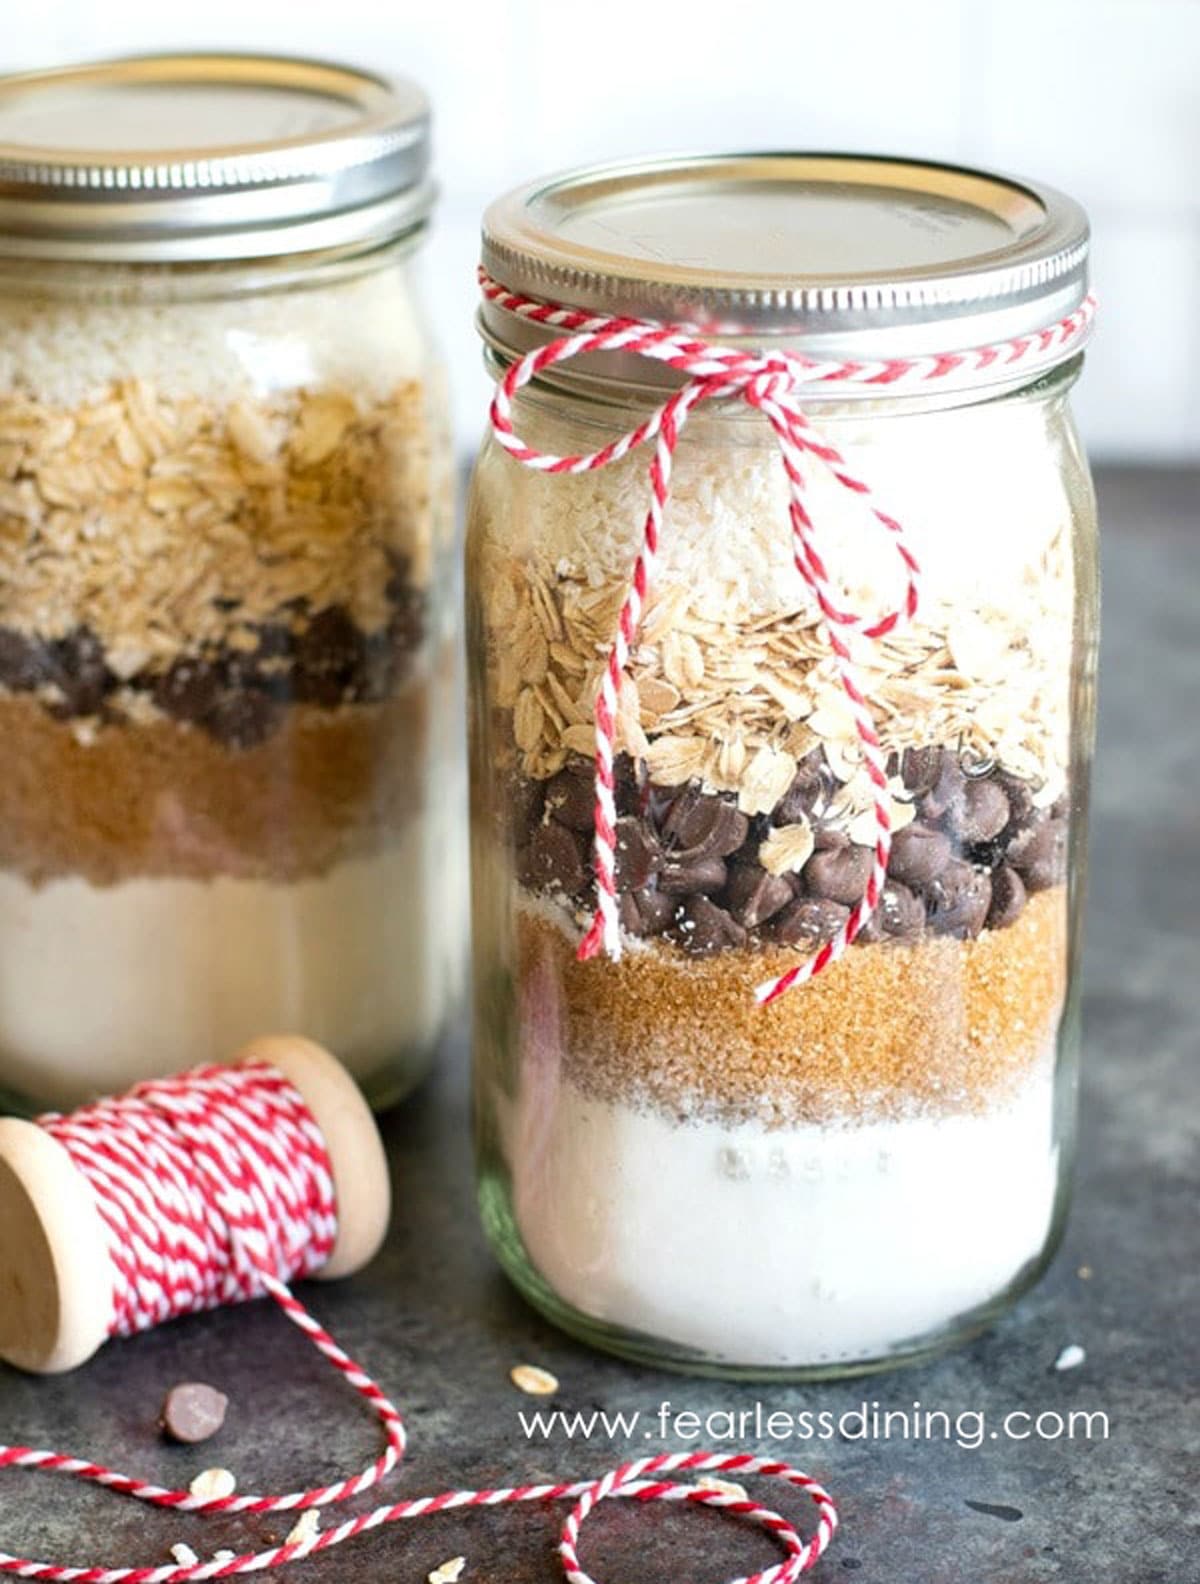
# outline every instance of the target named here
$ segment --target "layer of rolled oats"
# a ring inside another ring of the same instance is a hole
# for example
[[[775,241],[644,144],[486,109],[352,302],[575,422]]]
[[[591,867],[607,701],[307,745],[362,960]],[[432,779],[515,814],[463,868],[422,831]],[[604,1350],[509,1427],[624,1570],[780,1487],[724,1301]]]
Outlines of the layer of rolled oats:
[[[109,668],[123,680],[214,644],[251,653],[260,646],[262,625],[337,606],[367,635],[385,626],[391,611],[386,589],[398,565],[411,585],[424,588],[432,573],[437,512],[425,389],[410,379],[379,399],[337,387],[228,402],[162,393],[141,379],[114,382],[79,405],[61,406],[16,391],[0,392],[0,625],[53,641],[84,628],[101,645]]]
[[[812,606],[758,616],[730,604],[719,617],[698,611],[700,598],[678,583],[652,591],[619,699],[617,747],[645,765],[652,782],[667,787],[696,781],[707,792],[733,792],[744,815],[767,814],[781,802],[806,756],[819,747],[842,787],[829,814],[856,842],[873,842],[872,792],[852,719],[819,615]],[[965,610],[934,603],[913,623],[877,642],[856,638],[850,643],[873,719],[888,753],[931,744],[954,744],[981,768],[994,761],[1033,785],[1035,805],[1049,807],[1063,792],[1068,766],[1068,677],[1071,630],[1061,611],[1072,595],[1066,530],[1048,544],[1041,578],[1031,582],[1024,607]],[[497,561],[486,584],[486,617],[495,647],[494,703],[511,714],[519,770],[537,781],[556,774],[572,757],[593,751],[593,703],[625,590],[620,582],[600,585],[530,560]],[[775,872],[804,864],[806,834],[778,831],[763,862]],[[912,797],[898,776],[893,782],[895,829],[913,818]]]

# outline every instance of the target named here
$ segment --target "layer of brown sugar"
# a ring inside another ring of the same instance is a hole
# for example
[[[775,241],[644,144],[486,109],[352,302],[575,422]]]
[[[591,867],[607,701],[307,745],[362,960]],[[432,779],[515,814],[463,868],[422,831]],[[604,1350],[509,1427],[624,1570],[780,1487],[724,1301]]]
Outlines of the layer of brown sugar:
[[[754,986],[795,964],[794,951],[733,951],[699,962],[657,943],[612,961],[576,962],[573,943],[546,912],[522,907],[518,923],[522,995],[537,1001],[539,1028],[555,1030],[565,1075],[594,1098],[648,1104],[675,1115],[716,1114],[772,1124],[837,1119],[865,1120],[917,1113],[978,1112],[1007,1097],[1026,1073],[1043,1061],[1055,1030],[1065,991],[1067,906],[1065,886],[1035,895],[1017,922],[969,941],[930,937],[915,945],[872,945],[850,952],[818,978],[764,1008],[754,1003]]]
[[[289,880],[320,874],[347,857],[376,850],[423,804],[430,687],[417,681],[383,703],[328,710],[308,705],[289,705],[272,736],[251,749],[229,749],[195,726],[162,719],[81,730],[80,723],[55,719],[33,697],[0,697],[0,731],[5,745],[5,773],[0,779],[0,866],[37,885],[70,874],[101,886],[137,876],[235,877]]]

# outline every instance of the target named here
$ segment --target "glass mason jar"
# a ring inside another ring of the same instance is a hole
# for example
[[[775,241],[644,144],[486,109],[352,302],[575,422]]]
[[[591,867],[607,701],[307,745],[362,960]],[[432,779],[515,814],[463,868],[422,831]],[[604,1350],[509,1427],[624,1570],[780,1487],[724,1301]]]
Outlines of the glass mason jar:
[[[231,1052],[253,1034],[290,1027],[332,1046],[378,1104],[397,1099],[425,1072],[445,1017],[465,925],[455,820],[466,774],[456,739],[458,665],[451,462],[443,385],[409,275],[430,211],[426,103],[418,89],[312,63],[206,56],[143,60],[9,79],[0,86],[6,189],[0,204],[0,707],[11,764],[0,792],[0,1088],[9,1104],[60,1107]],[[115,117],[137,156],[98,153]],[[28,125],[47,146],[19,143]]]
[[[857,940],[819,976],[760,1007],[753,992],[833,939],[868,886],[876,831],[871,782],[820,609],[793,562],[786,481],[771,427],[742,401],[702,406],[689,420],[675,455],[657,565],[619,694],[615,763],[621,956],[576,959],[592,911],[593,707],[649,503],[646,450],[582,474],[536,472],[489,439],[474,474],[468,529],[478,1160],[483,1221],[506,1272],[547,1316],[593,1344],[658,1364],[726,1374],[818,1376],[866,1371],[942,1347],[987,1325],[1043,1272],[1063,1229],[1072,1151],[1077,1052],[1074,976],[1093,712],[1097,587],[1093,493],[1067,402],[1081,360],[1046,345],[1015,373],[989,362],[907,393],[806,394],[807,416],[901,523],[921,569],[918,612],[884,637],[850,639],[868,709],[886,756],[893,841],[883,898]],[[976,174],[895,162],[777,156],[674,162],[572,174],[501,199],[485,219],[484,266],[507,289],[600,312],[749,326],[748,340],[829,357],[866,359],[970,347],[1051,325],[1083,301],[1087,222],[1067,198]],[[558,456],[594,452],[634,427],[665,394],[661,369],[603,351],[552,367],[516,395],[512,422],[523,443]],[[804,497],[841,604],[869,618],[897,603],[903,583],[893,548],[865,505],[809,454]],[[481,315],[493,373],[553,334],[492,301]]]

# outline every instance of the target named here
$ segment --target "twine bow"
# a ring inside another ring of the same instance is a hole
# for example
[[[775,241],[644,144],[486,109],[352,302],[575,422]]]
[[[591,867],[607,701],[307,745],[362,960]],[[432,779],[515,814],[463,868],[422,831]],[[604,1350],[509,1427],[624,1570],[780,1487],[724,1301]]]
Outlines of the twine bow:
[[[512,362],[498,381],[489,413],[494,440],[521,464],[547,474],[581,474],[614,464],[648,441],[656,442],[648,470],[650,499],[639,548],[595,700],[594,867],[598,905],[577,954],[584,961],[603,949],[615,961],[622,955],[616,865],[615,746],[618,694],[655,571],[675,452],[687,419],[708,399],[739,399],[764,417],[773,431],[787,480],[794,566],[817,602],[872,786],[876,834],[872,867],[863,895],[835,935],[811,957],[757,987],[756,998],[764,1005],[816,976],[845,953],[875,911],[883,892],[890,857],[892,826],[886,759],[849,651],[852,634],[879,641],[918,610],[920,570],[901,523],[878,505],[869,486],[806,417],[800,402],[805,390],[874,390],[883,396],[897,389],[1019,365],[1055,350],[1063,358],[1085,339],[1095,308],[1090,295],[1073,314],[1036,334],[957,353],[868,361],[817,360],[789,352],[760,353],[714,343],[685,326],[593,314],[527,298],[507,290],[480,268],[479,281],[485,299],[524,319],[567,332]],[[582,355],[618,351],[660,362],[688,377],[644,422],[593,453],[559,456],[539,451],[517,435],[511,409],[516,394],[546,369]],[[847,493],[864,501],[901,566],[904,593],[894,608],[872,617],[848,610],[839,602],[820,550],[818,526],[806,507],[802,462],[814,457]]]

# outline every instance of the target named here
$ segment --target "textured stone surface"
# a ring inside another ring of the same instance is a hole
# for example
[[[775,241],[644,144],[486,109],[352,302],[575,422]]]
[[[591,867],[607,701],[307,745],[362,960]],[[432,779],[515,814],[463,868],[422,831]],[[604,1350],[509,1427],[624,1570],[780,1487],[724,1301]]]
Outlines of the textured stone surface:
[[[406,1409],[413,1443],[408,1465],[386,1488],[399,1494],[593,1474],[659,1441],[533,1445],[522,1438],[516,1413],[547,1404],[515,1392],[507,1376],[514,1362],[543,1364],[561,1379],[558,1407],[653,1412],[664,1397],[679,1409],[807,1408],[842,1413],[861,1403],[988,1412],[1093,1409],[1110,1415],[1111,1439],[1092,1442],[986,1442],[976,1452],[946,1443],[827,1441],[782,1449],[829,1484],[841,1504],[844,1531],[813,1578],[873,1584],[1086,1584],[1185,1584],[1200,1568],[1195,1494],[1200,1482],[1200,1273],[1197,1030],[1200,1025],[1200,731],[1194,707],[1200,695],[1200,478],[1120,472],[1101,478],[1107,584],[1101,727],[1085,975],[1086,1069],[1076,1206],[1064,1249],[1045,1282],[988,1336],[937,1363],[860,1382],[804,1388],[729,1386],[662,1375],[595,1356],[552,1332],[507,1287],[485,1253],[471,1194],[464,1047],[455,1048],[444,1075],[387,1123],[399,1208],[388,1250],[362,1278],[306,1292],[319,1314]],[[376,1444],[370,1421],[284,1320],[264,1305],[186,1322],[106,1350],[85,1371],[62,1381],[36,1381],[0,1371],[0,1437],[91,1455],[177,1485],[216,1461],[237,1471],[242,1489],[283,1490],[324,1480],[370,1459]],[[153,1511],[60,1481],[7,1471],[0,1478],[0,1547],[77,1562],[162,1563],[180,1539],[203,1555],[283,1533],[280,1521],[205,1522]],[[460,1553],[469,1559],[463,1583],[530,1584],[559,1577],[553,1542],[561,1512],[524,1508],[400,1524],[286,1575],[320,1584],[358,1576],[418,1584],[435,1565]],[[716,1515],[609,1504],[584,1533],[584,1564],[609,1584],[718,1581],[777,1560],[771,1544]],[[203,1449],[167,1446],[154,1425],[166,1389],[183,1379],[208,1380],[231,1396],[227,1428]],[[1084,1366],[1056,1374],[1053,1361],[1069,1342],[1087,1348]]]

